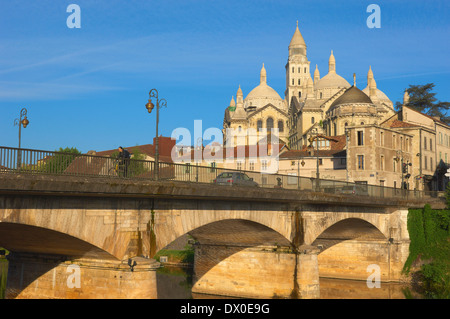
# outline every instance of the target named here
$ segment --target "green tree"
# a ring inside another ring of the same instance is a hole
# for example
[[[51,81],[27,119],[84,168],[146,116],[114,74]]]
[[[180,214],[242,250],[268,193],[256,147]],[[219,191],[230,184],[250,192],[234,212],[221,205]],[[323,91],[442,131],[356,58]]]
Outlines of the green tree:
[[[408,229],[411,241],[409,249],[410,253],[404,267],[405,274],[410,272],[412,263],[419,259],[424,263],[416,273],[420,278],[419,282],[424,292],[425,298],[433,298],[446,299],[450,298],[450,263],[449,259],[450,253],[450,235],[449,231],[450,219],[450,210],[432,210],[428,203],[423,209],[410,209],[408,216]]]
[[[405,105],[415,110],[433,117],[439,117],[441,121],[447,124],[450,124],[450,116],[447,115],[447,113],[450,108],[450,102],[446,102],[438,101],[436,97],[435,98],[436,93],[432,92],[435,85],[434,83],[430,83],[423,85],[409,85],[407,91],[409,95],[409,102]],[[400,110],[402,106],[402,103],[396,101],[396,110]]]
[[[56,150],[55,153],[47,158],[39,169],[41,172],[50,173],[57,173],[55,174],[63,173],[72,162],[77,156],[81,155],[81,152],[74,147],[70,148],[68,147],[64,148],[60,147],[59,150]]]
[[[131,153],[131,159],[129,163],[128,170],[128,177],[138,177],[143,174],[149,171],[149,167],[146,165],[145,160],[145,154],[142,153],[137,147],[133,147],[133,148],[127,150]],[[119,151],[115,151],[109,156],[112,158],[118,158],[119,154]],[[123,166],[120,168],[123,169]],[[123,174],[122,171],[121,174]]]

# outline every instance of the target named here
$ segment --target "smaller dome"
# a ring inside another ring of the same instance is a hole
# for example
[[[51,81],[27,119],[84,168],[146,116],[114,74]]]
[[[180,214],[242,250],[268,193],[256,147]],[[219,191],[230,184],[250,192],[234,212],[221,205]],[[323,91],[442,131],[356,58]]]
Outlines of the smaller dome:
[[[355,86],[352,86],[352,87],[345,91],[345,93],[343,94],[332,103],[330,107],[330,110],[335,107],[339,105],[346,104],[373,104],[372,100],[369,97],[369,96]]]
[[[282,100],[278,93],[272,88],[266,84],[261,84],[256,87],[249,93],[245,99],[246,101],[251,99],[264,98],[278,100]]]
[[[277,107],[281,107],[283,100],[277,92],[271,87],[267,83],[267,73],[263,63],[263,65],[260,74],[260,84],[251,91],[244,100],[246,107],[262,107],[270,103]]]
[[[377,90],[377,98],[381,101],[390,101],[390,100],[385,93],[378,89]],[[365,94],[369,95],[370,91],[368,85],[366,88],[361,91],[365,93]]]
[[[332,88],[348,88],[351,86],[345,79],[334,72],[331,72],[326,75],[316,83],[315,88],[315,89]]]

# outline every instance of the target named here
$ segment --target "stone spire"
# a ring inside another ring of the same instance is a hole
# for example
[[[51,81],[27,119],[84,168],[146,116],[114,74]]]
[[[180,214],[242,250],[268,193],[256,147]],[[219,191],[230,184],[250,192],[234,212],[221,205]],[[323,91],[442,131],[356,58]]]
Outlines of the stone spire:
[[[403,105],[407,105],[409,102],[410,97],[408,92],[407,89],[405,89],[403,99]]]
[[[329,60],[329,73],[335,73],[336,71],[336,63],[335,58],[333,54],[333,50],[331,50],[331,54]]]
[[[370,79],[369,88],[369,96],[372,101],[378,100],[377,99],[377,89],[376,82],[373,77]]]
[[[260,74],[260,84],[267,84],[267,75],[265,67],[264,68],[264,64],[263,62],[262,68]]]
[[[367,76],[367,86],[370,86],[371,80],[372,79],[374,79],[374,76],[370,65],[369,70]]]
[[[299,30],[298,25],[298,19],[296,29],[290,43],[289,48],[294,47],[299,47],[301,46],[306,48],[306,44]]]
[[[241,89],[240,84],[239,87],[237,91],[236,98],[237,96],[236,101],[236,105],[244,104],[243,103],[243,93]]]
[[[314,72],[314,83],[317,83],[320,79],[320,74],[317,63],[316,66],[316,68]]]
[[[232,96],[232,98],[230,102],[230,106],[233,107],[237,106],[236,105],[234,98],[234,96]]]
[[[307,47],[302,35],[301,34],[298,27],[298,20],[297,22],[297,26],[288,48],[289,50],[289,57],[300,56],[306,56],[306,53]]]

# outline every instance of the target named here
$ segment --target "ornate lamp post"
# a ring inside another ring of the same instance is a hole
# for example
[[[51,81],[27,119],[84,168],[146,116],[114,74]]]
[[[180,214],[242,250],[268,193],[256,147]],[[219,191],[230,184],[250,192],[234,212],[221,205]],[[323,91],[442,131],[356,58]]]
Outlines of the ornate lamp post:
[[[300,163],[303,168],[305,164],[305,163],[303,159],[302,159],[301,163],[299,159],[297,162],[297,168],[298,184],[298,189],[300,189],[301,178],[300,175]]]
[[[159,134],[158,130],[159,118],[159,109],[162,107],[167,107],[167,101],[164,99],[159,99],[158,95],[158,91],[156,89],[152,89],[149,93],[149,98],[148,102],[145,106],[150,114],[155,106],[150,99],[155,98],[156,100],[156,131],[155,152],[155,180],[159,180]]]
[[[316,157],[317,161],[316,176],[316,190],[319,191],[320,187],[319,182],[320,184],[319,161],[319,149],[318,131],[316,127],[315,129],[314,127],[313,132],[315,132],[315,137],[311,136],[308,140],[310,142],[310,146],[309,147],[313,149],[313,145],[312,144],[315,139],[316,141]]]
[[[20,117],[15,119],[14,122],[14,126],[18,126],[19,128],[19,139],[17,163],[17,168],[19,169],[21,165],[21,127],[25,128],[28,126],[29,122],[29,120],[27,118],[27,110],[26,108],[22,108],[22,110],[20,112]]]

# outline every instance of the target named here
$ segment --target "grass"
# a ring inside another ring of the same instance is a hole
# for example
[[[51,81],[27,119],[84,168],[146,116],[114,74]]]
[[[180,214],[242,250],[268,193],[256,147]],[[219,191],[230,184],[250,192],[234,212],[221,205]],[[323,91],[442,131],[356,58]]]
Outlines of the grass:
[[[412,276],[417,279],[419,287],[425,298],[440,299],[450,299],[450,238],[449,234],[450,214],[450,210],[433,210],[428,204],[422,209],[418,209],[410,210],[408,216],[408,229],[411,241],[409,249],[410,254],[404,266],[403,272],[409,275],[413,267],[414,263],[418,262],[422,263],[419,270],[416,270]]]

